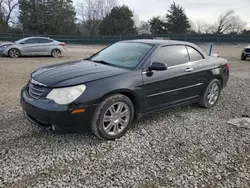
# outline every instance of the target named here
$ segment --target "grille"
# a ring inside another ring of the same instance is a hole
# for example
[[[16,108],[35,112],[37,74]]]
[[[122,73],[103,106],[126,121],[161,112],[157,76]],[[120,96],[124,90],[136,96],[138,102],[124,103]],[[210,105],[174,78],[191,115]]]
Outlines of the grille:
[[[38,85],[31,83],[29,83],[28,92],[31,97],[35,99],[37,99],[45,95],[47,90],[47,88],[43,86]]]
[[[250,52],[250,49],[245,49],[245,52]]]

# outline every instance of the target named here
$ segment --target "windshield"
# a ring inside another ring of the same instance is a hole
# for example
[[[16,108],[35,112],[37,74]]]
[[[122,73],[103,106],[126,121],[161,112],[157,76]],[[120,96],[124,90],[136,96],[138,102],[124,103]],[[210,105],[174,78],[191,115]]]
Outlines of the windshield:
[[[147,54],[153,47],[152,45],[140,43],[131,42],[131,43],[124,42],[120,42],[114,44],[107,48],[90,58],[91,61],[102,62],[112,65],[127,68],[133,68],[137,66]]]

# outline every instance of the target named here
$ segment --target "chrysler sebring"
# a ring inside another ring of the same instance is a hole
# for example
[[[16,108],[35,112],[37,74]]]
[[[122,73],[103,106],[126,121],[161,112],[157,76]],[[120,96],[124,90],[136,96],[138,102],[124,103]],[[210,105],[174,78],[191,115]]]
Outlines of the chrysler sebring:
[[[147,114],[172,107],[193,103],[197,103],[203,107],[210,108],[216,105],[222,90],[227,84],[229,77],[229,65],[225,59],[207,56],[199,47],[193,44],[185,42],[168,40],[134,40],[118,42],[98,52],[87,59],[44,67],[38,69],[33,72],[29,81],[25,87],[21,90],[21,103],[25,116],[33,123],[50,131],[60,132],[79,131],[86,128],[90,128],[95,135],[102,139],[113,140],[123,136],[131,126],[133,121]]]

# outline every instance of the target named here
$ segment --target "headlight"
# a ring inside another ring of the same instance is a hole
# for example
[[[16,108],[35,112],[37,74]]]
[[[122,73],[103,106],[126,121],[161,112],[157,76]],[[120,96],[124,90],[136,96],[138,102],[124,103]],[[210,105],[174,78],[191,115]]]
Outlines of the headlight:
[[[76,86],[64,88],[53,89],[47,96],[46,98],[52,100],[53,100],[58,104],[62,105],[66,104],[70,104],[71,103],[81,96],[84,91],[85,91],[86,87],[85,85],[80,85]]]

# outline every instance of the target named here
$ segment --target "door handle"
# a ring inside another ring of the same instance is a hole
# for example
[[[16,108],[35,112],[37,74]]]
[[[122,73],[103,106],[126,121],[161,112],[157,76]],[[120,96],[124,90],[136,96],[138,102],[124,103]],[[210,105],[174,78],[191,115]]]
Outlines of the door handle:
[[[187,67],[186,72],[190,72],[194,70],[193,68],[188,68]]]

